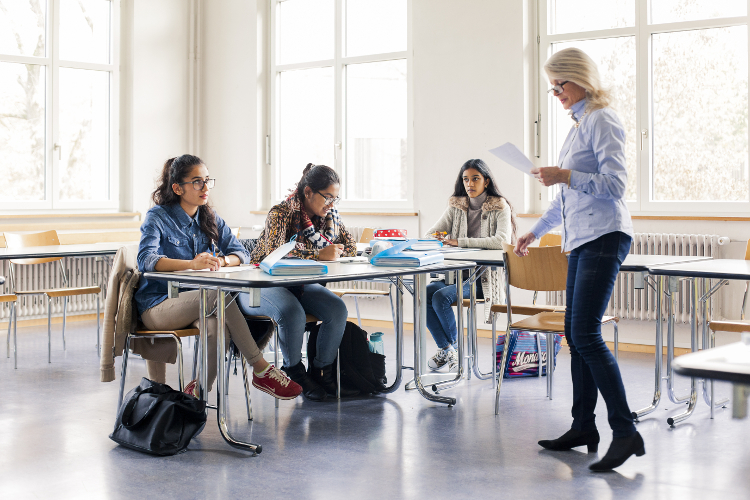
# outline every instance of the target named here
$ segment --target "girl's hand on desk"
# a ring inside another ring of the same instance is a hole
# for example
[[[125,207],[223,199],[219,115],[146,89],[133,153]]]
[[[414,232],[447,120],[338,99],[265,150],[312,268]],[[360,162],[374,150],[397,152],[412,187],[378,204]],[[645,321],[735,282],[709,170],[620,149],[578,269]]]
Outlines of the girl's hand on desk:
[[[319,251],[318,256],[318,261],[334,261],[338,259],[343,253],[344,247],[342,244],[333,244],[325,247]]]
[[[530,171],[532,175],[539,180],[539,182],[546,186],[550,186],[561,183],[567,184],[569,180],[571,172],[570,170],[562,169],[556,166],[548,167],[535,168]]]
[[[219,270],[221,266],[221,262],[219,258],[213,256],[206,252],[197,255],[191,262],[191,269],[196,270],[205,269],[209,269],[213,271]]]
[[[528,246],[536,240],[536,238],[533,233],[529,232],[518,238],[515,246],[514,253],[519,256],[524,256],[528,255]]]
[[[458,247],[458,243],[457,239],[442,239],[443,244],[449,246]]]

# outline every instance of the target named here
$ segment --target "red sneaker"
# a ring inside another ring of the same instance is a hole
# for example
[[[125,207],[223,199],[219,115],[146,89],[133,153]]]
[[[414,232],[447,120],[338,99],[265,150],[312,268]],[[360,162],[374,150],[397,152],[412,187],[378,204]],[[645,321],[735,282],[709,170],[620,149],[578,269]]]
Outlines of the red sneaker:
[[[256,388],[273,396],[279,399],[286,400],[296,398],[302,391],[302,387],[272,365],[270,368],[263,376],[258,376],[253,370],[253,380],[252,385]]]
[[[190,382],[184,387],[183,392],[190,395],[196,397],[194,398],[199,399],[199,392],[198,379],[195,379]]]

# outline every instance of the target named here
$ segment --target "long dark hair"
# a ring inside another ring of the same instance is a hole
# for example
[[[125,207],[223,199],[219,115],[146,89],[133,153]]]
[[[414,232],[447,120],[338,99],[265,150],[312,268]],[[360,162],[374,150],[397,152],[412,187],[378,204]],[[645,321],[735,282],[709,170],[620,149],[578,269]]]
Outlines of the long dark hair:
[[[309,186],[313,192],[322,190],[333,184],[340,184],[340,179],[335,170],[330,167],[323,165],[315,165],[309,162],[304,169],[302,176],[295,189],[297,197],[301,203],[304,199],[304,189]]]
[[[154,204],[162,206],[168,206],[176,204],[180,202],[180,196],[173,191],[172,186],[175,183],[184,182],[194,166],[203,164],[202,160],[194,155],[185,154],[177,157],[168,159],[164,164],[161,174],[158,180],[158,185],[151,197]],[[208,203],[200,208],[198,220],[201,231],[205,233],[210,239],[219,242],[218,228],[214,212]]]
[[[515,243],[517,232],[517,224],[514,210],[510,202],[498,189],[497,184],[491,171],[485,162],[480,159],[470,159],[463,164],[460,170],[454,186],[454,191],[452,196],[459,197],[468,197],[463,181],[463,173],[469,169],[476,169],[489,183],[485,189],[489,196],[499,197],[504,199],[511,211],[511,220],[512,230],[511,243]]]

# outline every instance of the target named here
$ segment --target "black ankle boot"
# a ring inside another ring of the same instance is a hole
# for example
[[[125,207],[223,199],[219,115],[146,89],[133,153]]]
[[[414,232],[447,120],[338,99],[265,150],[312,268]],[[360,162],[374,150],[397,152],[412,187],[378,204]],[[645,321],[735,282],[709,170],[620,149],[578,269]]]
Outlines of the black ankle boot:
[[[328,396],[336,398],[337,386],[333,370],[333,363],[322,368],[318,368],[311,365],[309,369],[309,374],[312,379],[325,389]],[[343,386],[341,388],[341,397],[350,397],[358,395],[360,391],[356,390],[348,389]]]
[[[547,449],[556,451],[569,450],[575,447],[586,445],[589,453],[597,451],[600,438],[597,430],[586,432],[570,429],[559,438],[552,440],[544,440],[538,441],[539,445]]]
[[[595,463],[590,465],[589,469],[593,471],[608,471],[620,466],[632,455],[641,456],[645,454],[645,448],[643,440],[640,434],[637,432],[634,434],[624,438],[614,438],[607,452],[601,461]]]
[[[301,386],[303,390],[303,396],[307,399],[313,401],[322,401],[326,399],[326,390],[308,376],[306,368],[301,361],[299,363],[291,367],[282,367],[282,369],[289,377],[292,380]]]

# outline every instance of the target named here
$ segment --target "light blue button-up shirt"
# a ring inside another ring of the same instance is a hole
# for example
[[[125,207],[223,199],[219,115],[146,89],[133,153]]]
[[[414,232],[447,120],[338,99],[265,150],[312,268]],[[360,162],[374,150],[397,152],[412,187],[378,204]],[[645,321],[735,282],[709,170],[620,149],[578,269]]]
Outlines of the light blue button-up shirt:
[[[627,185],[627,172],[625,162],[625,131],[617,115],[610,108],[600,108],[584,114],[586,98],[571,106],[573,118],[580,123],[578,128],[572,127],[561,149],[558,164],[560,168],[571,170],[570,187],[563,184],[561,190],[537,223],[530,230],[537,239],[557,226],[563,224],[563,251],[570,251],[605,234],[617,231],[633,236],[632,221],[624,199]]]

